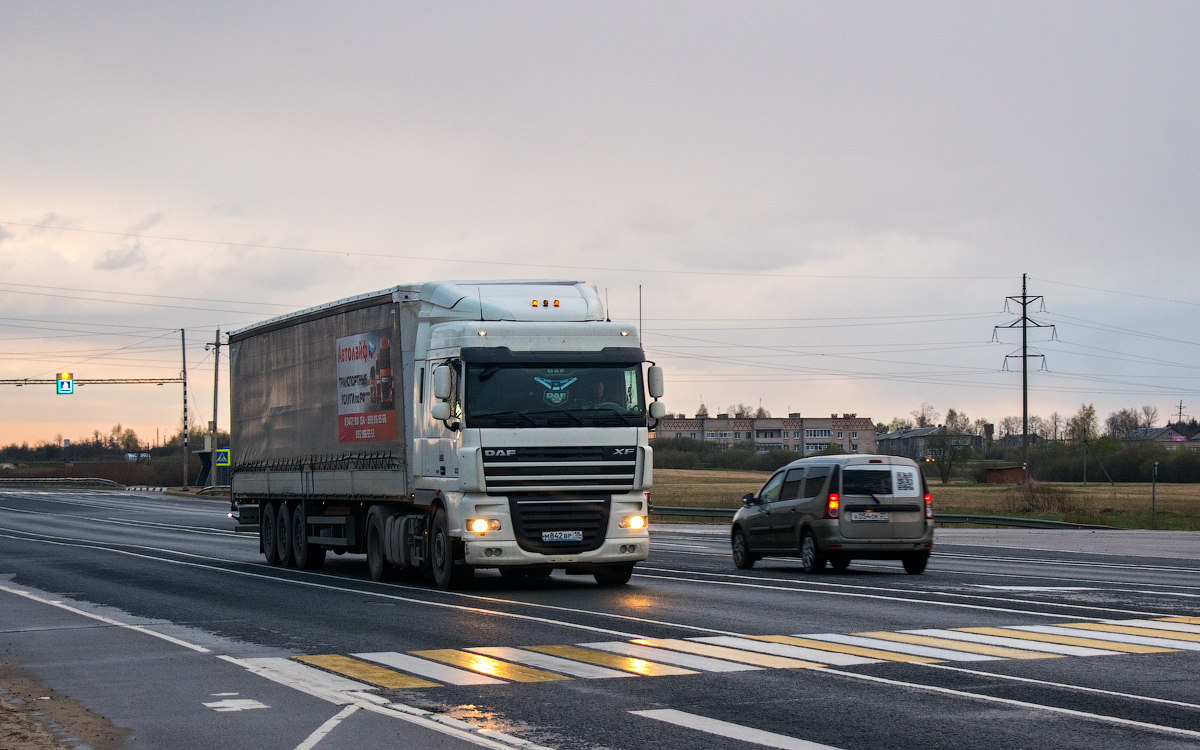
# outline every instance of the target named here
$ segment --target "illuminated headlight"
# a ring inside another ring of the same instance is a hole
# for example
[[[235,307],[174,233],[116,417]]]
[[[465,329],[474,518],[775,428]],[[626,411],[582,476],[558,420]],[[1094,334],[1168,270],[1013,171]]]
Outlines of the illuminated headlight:
[[[644,528],[646,524],[646,517],[639,515],[634,515],[623,518],[619,523],[619,527],[622,528],[637,530]]]
[[[501,528],[501,524],[499,520],[493,519],[476,518],[472,519],[467,522],[467,528],[474,533],[482,534],[491,531],[496,531]]]

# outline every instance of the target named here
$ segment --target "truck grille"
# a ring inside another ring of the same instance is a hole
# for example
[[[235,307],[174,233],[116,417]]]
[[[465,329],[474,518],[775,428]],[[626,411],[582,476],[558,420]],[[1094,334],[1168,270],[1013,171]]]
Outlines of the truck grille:
[[[516,539],[520,547],[526,551],[543,554],[571,554],[596,550],[604,542],[609,519],[610,499],[607,495],[580,495],[571,496],[519,495],[509,496],[510,510]],[[544,542],[541,537],[544,531],[563,532],[582,531],[582,541]]]
[[[633,489],[636,470],[637,447],[599,446],[582,447],[484,448],[484,476],[488,494],[510,494],[514,492],[599,492],[622,493]]]

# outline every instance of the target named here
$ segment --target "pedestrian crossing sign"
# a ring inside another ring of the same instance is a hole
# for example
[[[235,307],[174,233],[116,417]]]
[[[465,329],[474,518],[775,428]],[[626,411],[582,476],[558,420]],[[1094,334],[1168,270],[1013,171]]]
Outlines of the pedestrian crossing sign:
[[[217,449],[215,452],[215,466],[230,466],[230,449],[226,448],[224,449]]]
[[[73,373],[67,372],[57,373],[57,393],[66,395],[73,394],[74,390],[74,386]]]

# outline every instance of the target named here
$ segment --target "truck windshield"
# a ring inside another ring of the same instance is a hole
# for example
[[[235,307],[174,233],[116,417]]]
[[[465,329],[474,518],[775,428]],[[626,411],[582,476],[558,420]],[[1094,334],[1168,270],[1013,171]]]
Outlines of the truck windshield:
[[[624,365],[589,364],[531,365],[489,364],[467,364],[464,407],[467,427],[555,427],[646,426],[646,412],[640,364]]]

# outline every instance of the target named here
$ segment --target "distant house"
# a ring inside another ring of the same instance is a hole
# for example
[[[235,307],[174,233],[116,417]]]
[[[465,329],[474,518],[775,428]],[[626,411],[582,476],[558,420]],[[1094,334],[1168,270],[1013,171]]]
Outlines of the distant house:
[[[1140,428],[1127,433],[1123,439],[1130,441],[1150,441],[1159,443],[1167,450],[1187,449],[1192,450],[1200,449],[1200,441],[1189,441],[1187,436],[1172,427],[1152,428]]]
[[[929,444],[932,439],[946,436],[952,445],[982,448],[982,437],[968,433],[949,429],[941,425],[934,427],[927,427],[896,431],[877,438],[878,453],[901,456],[913,459],[935,458],[936,450]]]

